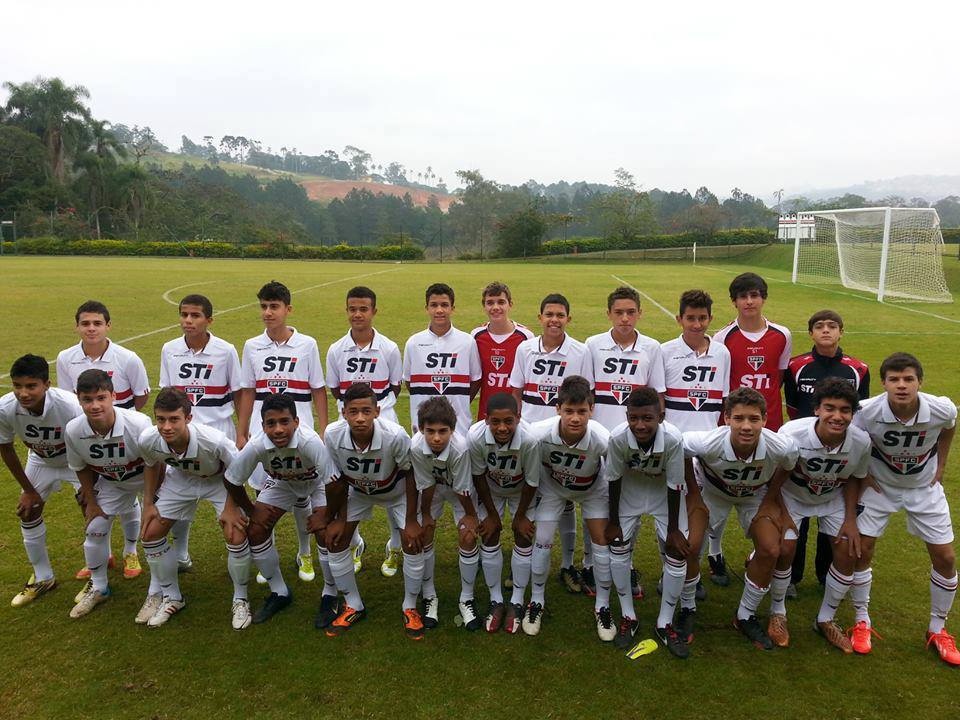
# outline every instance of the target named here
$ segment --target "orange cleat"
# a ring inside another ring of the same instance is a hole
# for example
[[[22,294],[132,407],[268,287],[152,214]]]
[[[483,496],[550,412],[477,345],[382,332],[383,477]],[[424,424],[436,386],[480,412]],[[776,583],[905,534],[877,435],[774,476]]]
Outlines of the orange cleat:
[[[960,651],[958,651],[954,637],[947,632],[945,628],[936,633],[927,632],[927,646],[933,645],[942,660],[948,664],[955,666],[960,666]]]

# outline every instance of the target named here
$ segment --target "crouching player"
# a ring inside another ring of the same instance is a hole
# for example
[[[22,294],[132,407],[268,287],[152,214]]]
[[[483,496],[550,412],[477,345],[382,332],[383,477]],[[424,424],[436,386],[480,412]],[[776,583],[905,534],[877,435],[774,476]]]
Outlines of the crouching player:
[[[593,408],[593,398],[589,383],[584,377],[573,375],[564,379],[557,393],[557,417],[540,421],[533,425],[533,434],[540,444],[540,456],[543,469],[539,490],[541,498],[536,511],[536,532],[532,563],[532,585],[531,598],[522,622],[524,633],[536,636],[540,630],[545,600],[545,586],[549,571],[553,538],[567,500],[579,504],[593,543],[595,578],[596,582],[595,613],[598,635],[602,641],[611,642],[616,635],[609,606],[611,580],[609,551],[605,539],[608,511],[608,494],[606,484],[598,481],[609,440],[609,433],[602,425],[590,419]]]
[[[527,513],[536,494],[541,466],[538,444],[531,433],[531,427],[520,419],[516,400],[510,393],[490,395],[482,414],[485,419],[474,424],[467,433],[473,479],[479,501],[479,532],[482,540],[480,560],[483,573],[490,592],[490,603],[485,622],[486,632],[497,632],[502,625],[512,635],[519,631],[524,611],[524,595],[530,580],[533,528]],[[503,557],[500,542],[503,518],[508,508],[513,519],[514,547],[511,562],[513,584],[510,604],[505,609],[502,590]]]
[[[84,554],[90,578],[70,612],[70,617],[78,618],[86,615],[110,597],[107,575],[110,533],[114,518],[132,512],[134,507],[139,507],[138,495],[142,493],[144,464],[139,445],[139,438],[150,425],[149,417],[135,410],[114,406],[116,397],[110,375],[106,371],[91,369],[83,372],[77,377],[76,392],[83,414],[67,423],[65,434],[68,465],[75,471],[81,487],[81,500],[87,522],[84,545]]]
[[[851,643],[834,618],[837,609],[851,586],[855,557],[860,551],[860,540],[857,525],[857,504],[863,480],[869,469],[870,440],[865,432],[850,425],[859,404],[858,390],[846,379],[827,378],[816,384],[812,398],[813,416],[790,421],[781,427],[779,434],[792,438],[799,449],[799,460],[782,489],[784,503],[798,529],[802,521],[817,518],[822,532],[833,538],[833,560],[827,575],[824,597],[814,628],[829,642],[846,653],[852,652]],[[782,645],[788,643],[785,596],[790,581],[797,540],[786,540],[772,579],[770,624],[780,626]],[[775,640],[775,633],[768,633]]]
[[[870,653],[872,627],[868,611],[872,574],[871,563],[877,538],[882,535],[893,513],[905,510],[907,531],[925,541],[932,565],[930,575],[930,617],[926,640],[949,665],[960,665],[960,656],[953,637],[945,629],[946,619],[954,600],[958,583],[953,545],[954,536],[949,507],[943,490],[943,478],[955,429],[957,410],[952,400],[920,392],[924,371],[918,359],[906,353],[895,353],[884,360],[879,371],[885,392],[866,401],[854,419],[855,425],[866,430],[872,441],[870,472],[877,486],[865,489],[860,500],[864,509],[858,518],[863,553],[857,562],[851,591],[856,623],[852,631],[853,650],[861,654]]]
[[[796,539],[796,531],[783,505],[781,487],[797,463],[798,451],[793,439],[765,429],[767,405],[762,395],[752,388],[737,388],[727,396],[724,414],[726,425],[707,431],[692,432],[684,434],[685,474],[696,474],[709,515],[710,532],[718,532],[732,508],[736,508],[741,527],[754,544],[754,552],[746,569],[743,592],[733,625],[760,649],[771,650],[774,644],[768,632],[778,630],[774,623],[765,631],[757,617],[757,608],[769,589],[783,539]],[[790,563],[786,562],[788,582]]]
[[[405,430],[395,422],[381,418],[377,395],[369,384],[357,383],[346,388],[341,395],[341,419],[326,427],[325,442],[333,464],[334,477],[327,486],[326,538],[330,567],[338,590],[344,594],[345,605],[340,609],[336,591],[331,595],[325,590],[315,622],[316,627],[332,637],[342,634],[367,615],[355,579],[350,541],[360,522],[371,519],[375,505],[385,509],[390,527],[405,525],[406,514],[406,479],[410,466],[410,439]],[[416,560],[403,563],[404,576],[413,571]],[[422,621],[411,618],[412,623],[422,635]],[[408,556],[416,554],[411,546],[403,549]]]
[[[619,597],[622,619],[614,642],[617,647],[628,648],[639,625],[634,608],[630,574],[632,551],[642,515],[651,515],[655,520],[658,539],[665,548],[663,560],[663,591],[655,630],[660,641],[678,658],[686,658],[689,654],[686,637],[681,636],[673,629],[674,613],[685,582],[688,551],[686,506],[684,500],[684,456],[682,435],[674,426],[664,422],[659,395],[655,389],[648,387],[632,391],[626,399],[626,423],[620,425],[611,433],[604,471],[609,493],[609,519],[604,536],[608,544],[612,579]]]
[[[77,476],[68,468],[64,432],[67,423],[83,413],[74,393],[50,387],[49,365],[43,357],[25,354],[13,363],[9,374],[14,390],[0,398],[0,457],[21,488],[16,511],[20,521],[24,548],[33,572],[23,589],[10,601],[13,608],[26,605],[57,586],[46,545],[46,527],[43,516],[45,503],[51,494],[58,491],[63,483],[78,486]],[[25,468],[13,447],[14,438],[19,438],[29,450]]]
[[[252,559],[270,587],[270,592],[264,604],[253,616],[253,624],[264,623],[292,603],[292,594],[282,576],[278,553],[273,541],[272,531],[279,519],[298,505],[311,507],[311,513],[308,517],[308,529],[321,542],[323,538],[325,507],[324,483],[331,477],[329,456],[319,435],[309,427],[300,425],[295,400],[285,393],[266,397],[260,408],[263,434],[253,436],[240,452],[225,473],[225,485],[234,505],[224,509],[222,520],[227,528],[242,526],[246,520],[239,511],[248,517],[247,533]],[[259,466],[268,476],[255,502],[251,501],[242,486]]]
[[[209,426],[192,422],[192,402],[182,390],[166,387],[160,390],[154,403],[155,425],[144,431],[139,441],[145,465],[142,542],[151,573],[151,588],[135,622],[158,628],[185,607],[185,602],[179,586],[177,553],[167,539],[172,527],[179,522],[191,523],[201,499],[211,502],[220,518],[228,501],[223,475],[237,454],[234,441],[221,431]],[[228,571],[233,581],[232,626],[237,631],[249,626],[251,617],[247,593],[250,557],[244,521],[235,526],[224,524],[223,530],[228,552]]]

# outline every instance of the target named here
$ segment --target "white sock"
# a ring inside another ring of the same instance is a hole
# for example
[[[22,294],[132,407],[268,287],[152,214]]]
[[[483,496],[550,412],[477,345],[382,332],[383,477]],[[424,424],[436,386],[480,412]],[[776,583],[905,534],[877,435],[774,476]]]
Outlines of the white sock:
[[[417,598],[421,591],[424,571],[424,560],[423,553],[411,554],[404,552],[402,570],[404,578],[404,591],[403,610],[414,609],[417,607]]]
[[[480,552],[480,560],[485,582],[489,589],[490,601],[502,603],[503,597],[501,584],[503,565],[503,556],[501,547],[498,543],[496,546],[491,546],[481,545]]]
[[[424,598],[433,597],[437,596],[434,573],[436,560],[434,544],[432,543],[423,549],[423,567],[422,594]]]
[[[761,587],[756,584],[745,574],[744,577],[744,587],[737,613],[738,620],[746,620],[751,616],[756,615],[758,606],[769,590],[769,587]]]
[[[478,570],[480,551],[478,545],[471,549],[467,550],[459,547],[459,566],[461,581],[460,602],[474,599],[474,586]]]
[[[715,557],[722,554],[722,539],[727,519],[723,519],[719,524],[709,529],[707,534],[708,538],[709,555]]]
[[[511,566],[513,581],[513,587],[511,595],[511,603],[515,604],[524,605],[526,587],[529,585],[531,577],[531,565],[533,550],[533,546],[525,547],[514,546],[511,556]]]
[[[398,529],[392,513],[387,513],[388,526],[390,531],[390,535],[387,546],[389,550],[401,550],[402,546],[399,527]]]
[[[617,591],[622,617],[636,619],[636,614],[630,580],[630,574],[632,554],[632,547],[622,546],[610,549],[610,563],[611,579]]]
[[[140,534],[141,526],[141,504],[137,498],[133,509],[120,515],[120,519],[124,536],[124,554],[132,554],[137,552],[137,542]]]
[[[190,560],[189,549],[189,542],[190,532],[192,524],[192,520],[178,520],[172,526],[169,535],[172,539],[176,552],[178,561],[185,563]]]
[[[28,560],[32,567],[35,582],[39,582],[53,579],[54,575],[50,561],[46,543],[46,527],[42,515],[34,520],[21,522],[21,530],[24,546]]]
[[[694,578],[686,579],[682,587],[680,598],[681,608],[692,610],[696,610],[696,588],[701,580],[701,575],[698,573]]]
[[[271,592],[275,593],[280,596],[289,596],[290,592],[282,576],[279,564],[279,556],[271,535],[261,545],[251,545],[251,556],[259,571],[268,582]]]
[[[658,628],[665,628],[668,624],[672,624],[675,610],[683,589],[686,572],[686,561],[666,555],[664,556],[662,593],[658,618],[656,623]],[[696,587],[694,583],[694,596]]]
[[[531,572],[532,578],[531,601],[545,605],[545,588],[549,573],[553,537],[557,526],[556,521],[539,521],[536,526],[536,533],[531,560]]]
[[[586,518],[583,518],[581,523],[582,527],[583,543],[583,568],[592,568],[594,564],[593,553],[593,546],[588,527]]]
[[[868,611],[872,581],[872,567],[865,570],[854,572],[850,593],[851,601],[853,605],[855,613],[855,622],[865,621],[868,626],[872,626]]]
[[[294,504],[293,513],[295,521],[299,546],[298,553],[302,555],[311,555],[311,546],[310,541],[311,535],[307,530],[307,519],[311,513],[310,501],[307,498],[304,505]]]
[[[609,546],[603,545],[593,545],[592,549],[594,574],[596,594],[595,601],[595,610],[599,611],[602,607],[609,607],[610,601],[610,588],[612,583],[611,570],[611,559]]]
[[[336,588],[343,593],[346,604],[354,610],[362,610],[364,605],[359,592],[354,571],[352,553],[351,548],[329,554],[329,564],[336,581]]]
[[[248,585],[251,560],[250,547],[248,542],[245,538],[242,544],[236,545],[227,544],[228,555],[227,562],[228,572],[234,584],[234,599],[248,599]]]
[[[825,581],[825,587],[822,602],[818,614],[817,623],[833,621],[840,605],[850,590],[854,575],[843,575],[831,562]]]
[[[956,571],[950,579],[944,577],[931,568],[930,581],[930,587],[931,605],[929,629],[930,633],[939,633],[945,626],[947,617],[952,606],[958,585],[958,579]]]
[[[770,611],[771,614],[786,615],[785,599],[787,588],[792,580],[792,568],[789,567],[784,570],[774,569],[770,587],[770,596],[771,600]]]
[[[107,567],[109,552],[109,541],[112,524],[112,518],[106,518],[102,516],[97,516],[86,526],[84,545],[84,553],[86,564],[91,574],[91,580],[94,588],[102,593],[106,593],[108,588]]]
[[[165,536],[155,540],[144,540],[142,543],[151,574],[151,578],[156,577],[160,591],[163,597],[175,600],[182,600],[177,574],[177,559],[176,554]]]
[[[324,583],[321,595],[336,596],[338,592],[337,589],[338,585],[331,564],[331,555],[326,547],[317,545],[319,563],[321,568]]]
[[[574,556],[577,532],[576,531],[576,512],[575,507],[571,504],[569,509],[564,509],[559,520],[559,528],[561,548],[561,567],[566,568],[574,565]]]

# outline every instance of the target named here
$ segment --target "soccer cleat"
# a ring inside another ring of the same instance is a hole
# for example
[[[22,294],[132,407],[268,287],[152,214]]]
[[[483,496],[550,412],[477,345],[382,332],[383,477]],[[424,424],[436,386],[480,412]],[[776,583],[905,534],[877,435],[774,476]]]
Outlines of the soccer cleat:
[[[178,574],[190,573],[193,569],[193,563],[192,558],[188,557],[187,559],[183,560],[178,559],[177,568]]]
[[[263,606],[255,613],[252,620],[253,624],[260,624],[268,621],[276,614],[289,606],[292,602],[292,594],[284,595],[279,595],[275,592],[271,592],[266,599]]]
[[[839,649],[845,654],[849,654],[853,653],[853,646],[845,633],[838,623],[832,620],[831,621],[819,622],[814,622],[814,630],[828,641],[830,644]]]
[[[394,577],[397,573],[401,566],[402,560],[402,551],[398,549],[391,549],[388,542],[384,560],[380,569],[382,575],[386,577]]]
[[[791,582],[787,587],[785,595],[786,599],[798,599],[798,594],[797,586],[795,583]]]
[[[403,622],[405,633],[408,637],[414,640],[422,640],[424,636],[424,626],[419,612],[413,608],[403,610]]]
[[[695,598],[697,601],[701,601],[705,600],[707,596],[707,592],[705,587],[702,582],[703,581],[698,581],[695,588]]]
[[[694,624],[696,613],[696,608],[685,608],[681,607],[677,614],[677,618],[673,626],[674,630],[682,637],[687,645],[692,644],[694,639]]]
[[[312,582],[315,578],[315,573],[312,554],[308,553],[309,554],[298,554],[296,557],[296,563],[298,570],[298,576],[301,581],[308,582]]]
[[[504,580],[503,585],[504,589],[509,590],[513,590],[513,574],[512,569],[509,573],[508,578]]]
[[[789,634],[786,615],[780,614],[771,614],[768,620],[767,633],[768,636],[775,646],[784,648],[789,646]]]
[[[625,650],[629,648],[633,643],[633,638],[639,626],[638,620],[634,618],[622,617],[616,636],[613,641],[615,646],[620,649]]]
[[[756,615],[751,615],[749,618],[742,620],[736,617],[734,619],[734,627],[738,630],[759,649],[768,650],[773,650],[773,643],[761,625]]]
[[[710,571],[710,579],[714,584],[723,587],[730,585],[730,577],[728,573],[723,555],[720,554],[716,556],[708,555],[708,560]]]
[[[581,577],[579,572],[574,565],[565,568],[561,568],[559,574],[559,581],[570,594],[579,594],[582,592]]]
[[[159,627],[166,623],[171,616],[182,610],[185,606],[185,599],[175,600],[168,597],[164,597],[162,602],[154,615],[146,623],[148,627],[153,628]]]
[[[630,576],[631,590],[634,600],[642,600],[644,596],[643,589],[640,579],[640,573],[635,569],[631,567]]]
[[[869,654],[872,649],[872,641],[871,636],[874,635],[881,639],[883,638],[865,621],[858,621],[853,627],[848,629],[847,633],[850,637],[853,651],[858,654]]]
[[[359,610],[355,610],[348,605],[344,605],[343,610],[340,614],[326,630],[325,634],[329,637],[337,637],[347,632],[356,624],[363,620],[367,614],[365,608]]]
[[[423,598],[423,605],[422,620],[424,628],[429,630],[437,627],[439,623],[439,602],[437,596]]]
[[[256,581],[258,585],[267,585],[268,583],[267,579],[258,571],[257,575],[256,576]]]
[[[235,599],[232,604],[232,619],[231,623],[234,630],[239,631],[248,628],[253,620],[249,603],[246,599]]]
[[[361,536],[359,543],[354,547],[352,551],[354,570],[355,574],[360,572],[362,568],[362,556],[365,551],[365,542]]]
[[[11,601],[11,607],[22,607],[32,602],[42,595],[53,590],[57,586],[57,582],[55,578],[37,582],[32,574],[30,578],[22,590]]]
[[[135,617],[135,623],[140,625],[147,624],[160,607],[163,599],[161,593],[148,594],[148,595]]]
[[[88,566],[84,566],[75,573],[75,579],[80,580],[90,580],[91,574]],[[108,569],[112,569],[115,568],[115,560],[112,552],[108,557]],[[79,603],[79,600],[75,601]]]
[[[319,608],[314,620],[314,625],[316,629],[326,629],[334,622],[340,613],[338,597],[333,595],[323,595],[320,604]]]
[[[689,657],[689,648],[685,639],[679,634],[675,630],[669,623],[665,628],[655,627],[656,636],[662,645],[667,648],[670,653],[679,659],[685,659]]]
[[[519,632],[525,612],[523,605],[511,603],[506,606],[503,626],[505,631],[510,634],[515,634]]]
[[[926,635],[926,643],[927,647],[933,646],[938,653],[940,658],[949,665],[956,666],[960,665],[960,653],[956,646],[955,638],[947,632],[945,628],[936,633],[928,631]]]
[[[542,620],[543,611],[543,607],[541,603],[531,602],[527,607],[522,619],[522,628],[525,634],[532,636],[539,634]]]
[[[582,571],[580,571],[580,580],[583,593],[590,597],[595,597],[596,595],[595,581],[592,567],[584,567]]]
[[[477,614],[475,602],[472,598],[467,600],[459,602],[459,610],[465,629],[472,632],[479,629],[484,625],[483,621]]]
[[[142,572],[140,561],[137,552],[125,553],[123,556],[123,577],[127,579],[133,579],[139,576]]]
[[[491,601],[488,608],[488,613],[484,622],[484,628],[489,633],[495,633],[499,631],[504,622],[505,608],[502,602]]]
[[[603,607],[595,611],[595,617],[597,628],[598,637],[603,642],[611,642],[616,636],[617,630],[614,626],[611,612],[609,607]]]
[[[88,614],[94,610],[96,606],[108,600],[111,594],[109,588],[103,593],[98,591],[89,583],[82,599],[71,609],[69,614],[71,618],[79,618]]]

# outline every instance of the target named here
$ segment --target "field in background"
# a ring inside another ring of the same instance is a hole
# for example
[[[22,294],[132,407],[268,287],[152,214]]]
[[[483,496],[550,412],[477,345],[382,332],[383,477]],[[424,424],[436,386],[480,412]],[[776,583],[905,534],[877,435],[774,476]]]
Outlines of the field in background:
[[[48,503],[51,556],[62,587],[31,607],[14,611],[8,603],[29,575],[15,515],[16,483],[0,470],[0,621],[7,630],[0,695],[3,716],[181,718],[256,714],[264,717],[351,716],[447,717],[474,714],[491,717],[713,717],[733,711],[740,717],[885,717],[894,706],[902,716],[954,709],[956,675],[922,647],[928,609],[928,560],[920,542],[907,537],[900,517],[878,547],[872,608],[874,623],[884,637],[870,657],[843,657],[809,630],[821,597],[810,567],[797,600],[788,604],[793,640],[791,648],[765,654],[754,649],[730,628],[741,587],[708,588],[690,661],[677,662],[663,650],[632,662],[596,639],[590,598],[568,596],[552,578],[547,593],[548,612],[540,637],[473,634],[452,626],[459,581],[450,516],[440,522],[438,575],[442,625],[421,643],[407,642],[400,627],[401,576],[387,580],[378,573],[385,537],[382,514],[362,529],[369,546],[359,583],[371,617],[343,638],[329,640],[311,627],[320,586],[296,580],[292,523],[283,520],[278,531],[284,571],[295,595],[294,606],[268,624],[235,634],[229,627],[230,586],[222,541],[210,507],[201,509],[191,542],[196,571],[181,578],[189,606],[166,627],[152,632],[132,624],[147,587],[147,575],[130,582],[112,573],[113,600],[80,622],[66,616],[79,583],[71,577],[81,563],[82,523],[67,491]],[[351,285],[367,284],[379,294],[377,328],[400,344],[426,324],[422,291],[430,282],[446,281],[458,292],[455,325],[467,331],[481,322],[480,291],[489,280],[505,280],[514,291],[515,319],[535,328],[538,301],[548,292],[562,291],[572,301],[571,335],[581,339],[606,328],[605,297],[619,283],[635,284],[645,296],[641,331],[662,341],[679,333],[672,317],[680,291],[694,286],[709,290],[715,299],[715,330],[733,317],[725,287],[743,269],[759,270],[771,283],[766,315],[795,331],[795,353],[807,349],[806,318],[814,311],[829,306],[842,312],[847,328],[843,348],[878,368],[881,358],[896,350],[914,351],[926,365],[925,391],[960,398],[955,356],[960,345],[960,305],[881,305],[857,292],[789,284],[790,248],[773,246],[735,258],[690,263],[520,263],[405,265],[266,261],[7,257],[0,260],[2,302],[10,314],[3,333],[0,374],[20,355],[32,351],[53,360],[60,349],[75,343],[72,312],[88,297],[105,301],[115,318],[111,336],[142,356],[155,383],[161,344],[176,335],[176,301],[189,291],[210,295],[218,312],[212,331],[237,345],[261,331],[254,293],[266,280],[280,279],[295,291],[291,324],[317,338],[322,350],[346,331],[343,296]],[[644,527],[635,557],[649,597],[636,606],[648,634],[657,613],[659,564],[651,527]],[[730,565],[735,570],[748,548],[733,528],[724,540]],[[955,450],[947,475],[948,495],[957,508],[958,454]],[[944,258],[951,289],[960,293],[960,262]],[[478,580],[478,605],[487,602],[481,576]],[[403,394],[398,413],[405,420],[409,403]],[[3,375],[0,393],[11,389]],[[260,591],[251,586],[255,607]],[[840,620],[851,620],[845,605]]]

